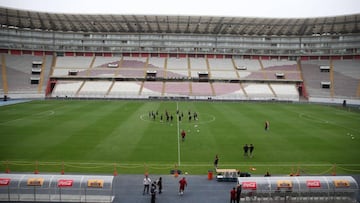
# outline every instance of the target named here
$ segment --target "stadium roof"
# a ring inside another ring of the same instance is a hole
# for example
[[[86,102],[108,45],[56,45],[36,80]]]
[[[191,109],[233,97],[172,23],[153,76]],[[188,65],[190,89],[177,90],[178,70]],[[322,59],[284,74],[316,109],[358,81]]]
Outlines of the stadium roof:
[[[0,23],[2,27],[7,27],[69,32],[87,32],[122,33],[174,33],[224,35],[245,35],[268,36],[296,36],[311,35],[354,34],[360,34],[360,14],[347,15],[330,17],[304,18],[271,18],[237,17],[205,16],[148,15],[134,15],[94,14],[75,14],[53,13],[22,10],[0,7]]]

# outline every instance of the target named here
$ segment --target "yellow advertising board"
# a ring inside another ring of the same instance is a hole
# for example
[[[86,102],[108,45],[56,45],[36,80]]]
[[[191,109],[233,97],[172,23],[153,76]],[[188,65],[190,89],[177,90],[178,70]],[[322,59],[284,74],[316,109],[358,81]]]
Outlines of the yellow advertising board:
[[[334,180],[334,183],[335,187],[339,188],[340,187],[350,187],[350,185],[349,181],[345,180]]]
[[[27,185],[30,186],[42,186],[44,182],[44,179],[42,178],[29,178],[27,181]]]
[[[278,180],[277,183],[277,187],[280,188],[292,188],[292,181],[288,180]]]
[[[87,184],[88,182],[88,187],[97,188],[103,188],[104,182],[104,180],[100,179],[91,179],[93,180],[88,180]]]

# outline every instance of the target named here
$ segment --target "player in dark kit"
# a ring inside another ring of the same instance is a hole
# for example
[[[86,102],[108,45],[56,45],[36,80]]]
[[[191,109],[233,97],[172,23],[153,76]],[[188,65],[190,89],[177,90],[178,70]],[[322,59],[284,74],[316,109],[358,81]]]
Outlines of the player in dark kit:
[[[214,168],[217,169],[219,158],[217,154],[215,157],[214,164]]]
[[[244,152],[244,156],[248,156],[248,150],[249,148],[247,144],[245,144],[243,148]]]
[[[265,131],[269,130],[269,121],[265,121]]]
[[[240,184],[238,184],[236,190],[236,199],[237,203],[241,202],[240,201],[241,195],[242,185]]]
[[[251,158],[252,156],[252,155],[254,148],[253,144],[250,144],[249,148],[250,156]]]

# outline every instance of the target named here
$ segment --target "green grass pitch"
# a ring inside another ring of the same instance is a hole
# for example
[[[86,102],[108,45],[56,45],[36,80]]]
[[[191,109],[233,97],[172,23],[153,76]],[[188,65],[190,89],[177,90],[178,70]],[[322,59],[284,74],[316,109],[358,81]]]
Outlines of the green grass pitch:
[[[176,167],[191,174],[204,174],[212,168],[215,155],[219,155],[219,168],[234,168],[256,174],[263,174],[268,170],[274,174],[288,174],[292,172],[317,175],[334,173],[343,174],[360,174],[360,114],[357,110],[340,107],[321,105],[282,103],[240,102],[148,101],[81,101],[57,100],[55,101],[37,101],[0,107],[0,171],[20,171],[60,172],[99,173],[111,173],[115,170],[119,173],[151,173],[166,174]],[[243,156],[243,144],[255,144],[254,154],[252,158]],[[188,120],[188,111],[197,112],[198,120]],[[166,122],[165,111],[175,116],[173,121]],[[183,128],[187,133],[186,139],[183,143],[180,138],[180,132]],[[176,109],[185,114],[180,123],[176,116]],[[264,123],[267,119],[270,123],[270,130],[264,131]],[[159,113],[155,120],[148,116],[151,111]],[[164,120],[160,123],[160,114],[164,114]],[[257,168],[251,172],[250,168]]]

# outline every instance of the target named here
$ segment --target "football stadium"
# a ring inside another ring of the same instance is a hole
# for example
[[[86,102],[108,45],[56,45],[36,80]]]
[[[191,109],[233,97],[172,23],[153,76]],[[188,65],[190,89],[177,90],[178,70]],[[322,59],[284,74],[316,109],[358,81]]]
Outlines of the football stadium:
[[[99,14],[68,14],[0,7],[0,48],[1,66],[0,89],[0,201],[7,202],[210,202],[229,202],[231,188],[241,189],[236,197],[242,202],[360,202],[360,14],[321,17],[289,18],[211,16]],[[184,193],[179,190],[179,181],[185,177],[188,185]],[[150,177],[149,186],[143,177]]]

